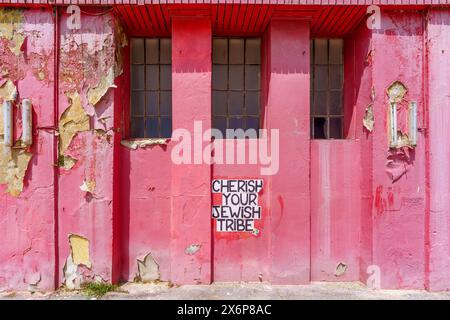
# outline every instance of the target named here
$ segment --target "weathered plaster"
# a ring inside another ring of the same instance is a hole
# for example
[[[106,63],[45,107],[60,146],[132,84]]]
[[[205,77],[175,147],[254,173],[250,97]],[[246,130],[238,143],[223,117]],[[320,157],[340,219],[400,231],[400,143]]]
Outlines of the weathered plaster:
[[[145,283],[148,282],[156,281],[160,279],[159,266],[150,253],[149,253],[142,259],[137,259],[138,280]]]
[[[59,123],[59,137],[60,141],[59,148],[60,155],[64,155],[65,152],[68,148],[73,138],[78,132],[86,131],[90,130],[89,117],[86,113],[81,104],[81,99],[78,93],[74,92],[75,93],[67,93],[70,103],[69,107],[65,110],[61,116]]]

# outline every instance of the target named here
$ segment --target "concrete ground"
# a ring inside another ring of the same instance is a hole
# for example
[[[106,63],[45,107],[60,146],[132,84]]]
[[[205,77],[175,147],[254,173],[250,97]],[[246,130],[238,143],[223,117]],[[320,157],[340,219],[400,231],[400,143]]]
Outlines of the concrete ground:
[[[149,284],[128,283],[121,286],[118,292],[109,292],[100,299],[112,300],[117,299],[170,300],[211,300],[220,299],[231,300],[235,299],[250,300],[275,300],[279,299],[288,300],[309,300],[313,299],[326,300],[341,300],[345,299],[354,300],[386,299],[393,300],[416,300],[420,299],[433,300],[450,300],[450,292],[442,292],[434,293],[418,290],[370,290],[360,283],[323,283],[319,282],[308,285],[271,285],[263,283],[217,283],[210,285],[188,285],[171,287],[167,283]],[[42,293],[0,292],[0,300],[19,299],[62,300],[97,299],[89,296],[83,291],[72,291],[60,290],[53,293]]]

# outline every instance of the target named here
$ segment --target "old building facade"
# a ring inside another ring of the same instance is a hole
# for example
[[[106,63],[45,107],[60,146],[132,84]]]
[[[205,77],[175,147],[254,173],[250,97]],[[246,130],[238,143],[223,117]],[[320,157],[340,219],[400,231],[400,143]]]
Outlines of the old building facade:
[[[304,284],[314,281],[371,281],[383,288],[442,290],[450,289],[450,103],[450,5],[447,0],[323,1],[96,1],[43,1],[3,1],[0,10],[0,290],[52,290],[62,285],[75,288],[85,281],[170,281],[181,284],[239,281],[267,281],[274,284]],[[208,148],[212,140],[202,134],[212,128],[222,134],[227,129],[264,129],[257,136],[244,139],[214,139],[214,150]],[[229,142],[236,154],[220,158],[219,147],[229,153]],[[247,155],[241,163],[234,158],[242,149]],[[259,153],[250,161],[255,144]]]

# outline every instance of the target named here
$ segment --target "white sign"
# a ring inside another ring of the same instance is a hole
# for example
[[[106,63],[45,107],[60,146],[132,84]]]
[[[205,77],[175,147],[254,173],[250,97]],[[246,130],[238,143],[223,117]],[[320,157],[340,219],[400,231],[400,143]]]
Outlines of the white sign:
[[[254,221],[261,218],[261,208],[258,204],[259,193],[263,187],[263,179],[234,179],[226,180],[218,179],[212,181],[212,193],[222,193],[222,205],[213,205],[212,210],[212,216],[216,221],[216,231],[221,232],[248,232],[255,233]]]

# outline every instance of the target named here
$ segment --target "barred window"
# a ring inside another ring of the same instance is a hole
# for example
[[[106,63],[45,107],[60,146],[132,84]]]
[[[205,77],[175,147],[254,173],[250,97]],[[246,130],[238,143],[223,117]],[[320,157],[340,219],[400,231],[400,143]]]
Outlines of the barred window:
[[[225,137],[226,129],[254,129],[258,131],[260,123],[260,72],[261,58],[260,39],[256,38],[215,38],[213,41],[213,60],[212,83],[212,127],[220,130]]]
[[[343,80],[344,76],[343,59],[343,39],[315,39],[311,41],[311,99],[310,103],[311,109],[311,139],[343,139]]]
[[[131,41],[131,99],[130,138],[170,138],[172,133],[172,78],[171,55],[171,39],[143,38],[133,38]]]

